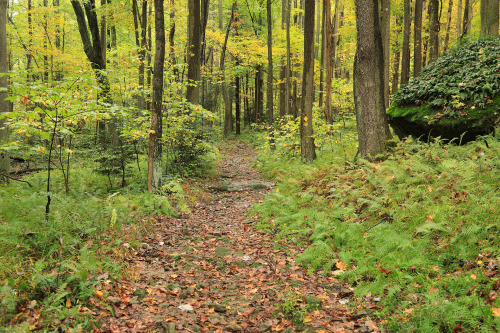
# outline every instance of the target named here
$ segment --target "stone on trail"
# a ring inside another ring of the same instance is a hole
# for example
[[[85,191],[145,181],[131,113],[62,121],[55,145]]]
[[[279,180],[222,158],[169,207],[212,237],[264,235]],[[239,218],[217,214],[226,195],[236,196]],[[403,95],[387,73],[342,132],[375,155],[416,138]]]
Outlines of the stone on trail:
[[[232,323],[228,325],[224,328],[228,331],[233,332],[238,332],[243,331],[243,328],[235,323]]]
[[[209,306],[210,308],[214,308],[214,311],[218,313],[224,313],[228,310],[227,309],[226,305],[220,304],[210,304]]]
[[[270,332],[272,328],[272,324],[270,323],[264,323],[259,326],[259,331],[262,332]]]

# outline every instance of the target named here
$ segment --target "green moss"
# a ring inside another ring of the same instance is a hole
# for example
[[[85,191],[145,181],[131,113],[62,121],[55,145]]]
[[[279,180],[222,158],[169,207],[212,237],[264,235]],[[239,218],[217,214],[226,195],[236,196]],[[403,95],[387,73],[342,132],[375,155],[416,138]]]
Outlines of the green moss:
[[[432,108],[428,103],[421,106],[398,106],[394,102],[387,111],[387,113],[390,117],[397,118],[402,117],[409,118],[410,121],[415,122],[427,122],[433,119],[440,114],[443,116],[439,118],[439,123],[443,125],[454,125],[479,119],[486,119],[493,115],[496,112],[500,112],[500,95],[493,99],[491,104],[489,104],[484,108],[470,107],[462,111],[459,117],[450,115],[445,112],[441,109]]]

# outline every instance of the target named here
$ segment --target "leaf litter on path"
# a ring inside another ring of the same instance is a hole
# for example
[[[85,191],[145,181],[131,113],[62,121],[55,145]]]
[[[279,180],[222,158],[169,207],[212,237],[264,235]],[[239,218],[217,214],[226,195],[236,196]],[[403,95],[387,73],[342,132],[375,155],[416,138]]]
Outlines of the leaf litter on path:
[[[250,215],[250,208],[272,189],[272,184],[264,179],[250,167],[257,153],[249,147],[238,143],[237,148],[227,152],[227,156],[220,164],[220,178],[206,185],[206,190],[212,192],[212,198],[194,205],[190,216],[183,218],[158,217],[151,220],[152,230],[142,247],[127,259],[132,275],[112,283],[104,282],[99,286],[106,296],[94,302],[99,312],[100,332],[343,332],[375,332],[379,330],[372,317],[354,315],[364,309],[374,307],[374,303],[370,302],[360,305],[355,309],[347,307],[353,292],[332,275],[310,274],[295,263],[295,256],[300,250],[297,246],[282,239],[276,239],[272,234],[254,228],[259,217]],[[290,303],[291,295],[295,295],[295,308],[284,312],[284,306]],[[308,299],[314,299],[320,307],[308,308]],[[304,315],[301,322],[294,321],[293,313]],[[227,178],[237,185],[238,190],[232,190]],[[227,185],[227,192],[221,184]]]

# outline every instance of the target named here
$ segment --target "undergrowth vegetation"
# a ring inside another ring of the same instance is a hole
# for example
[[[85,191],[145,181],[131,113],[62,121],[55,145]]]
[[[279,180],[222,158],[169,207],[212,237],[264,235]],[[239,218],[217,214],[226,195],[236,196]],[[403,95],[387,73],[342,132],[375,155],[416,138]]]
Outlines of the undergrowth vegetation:
[[[352,119],[345,124],[335,124],[332,130],[318,130],[326,143],[319,151],[318,160],[312,164],[302,164],[294,146],[285,140],[277,141],[276,153],[267,148],[263,148],[256,165],[268,176],[277,180],[278,188],[254,209],[262,217],[262,226],[276,232],[285,237],[308,246],[298,260],[312,272],[318,270],[348,281],[354,286],[357,297],[368,299],[380,298],[376,313],[386,331],[419,332],[452,332],[458,328],[468,331],[487,332],[500,330],[500,301],[497,297],[500,287],[500,220],[500,143],[497,137],[485,137],[464,146],[438,140],[427,143],[411,140],[390,142],[387,153],[381,161],[354,160],[355,150]]]
[[[174,156],[170,156],[165,167],[169,167],[169,174],[164,178],[162,190],[154,194],[146,191],[146,164],[144,155],[132,152],[127,156],[126,172],[103,172],[103,165],[110,165],[109,158],[121,159],[111,152],[106,156],[106,162],[91,157],[99,156],[94,148],[87,146],[91,139],[74,143],[66,165],[66,153],[64,157],[64,170],[51,170],[50,192],[47,193],[47,170],[24,175],[19,181],[11,180],[10,184],[0,186],[0,314],[0,326],[8,326],[9,330],[23,332],[34,330],[91,331],[96,323],[92,305],[104,298],[99,285],[131,274],[123,261],[124,256],[142,246],[141,239],[150,229],[150,222],[160,214],[171,216],[189,213],[189,202],[201,195],[193,178],[181,178],[187,175],[207,176],[213,174],[217,150],[207,142],[208,137],[185,131],[167,142],[171,153],[192,164],[178,162],[175,170],[168,165],[174,163]],[[38,154],[23,155],[34,167],[47,165],[46,149],[39,149]],[[29,324],[23,316],[29,312],[37,318],[37,326]],[[46,210],[48,193],[51,199],[50,212]],[[141,138],[137,137],[134,145],[141,145]],[[196,158],[184,156],[196,152]],[[16,154],[21,156],[22,150],[17,150]],[[21,171],[25,167],[15,167]]]

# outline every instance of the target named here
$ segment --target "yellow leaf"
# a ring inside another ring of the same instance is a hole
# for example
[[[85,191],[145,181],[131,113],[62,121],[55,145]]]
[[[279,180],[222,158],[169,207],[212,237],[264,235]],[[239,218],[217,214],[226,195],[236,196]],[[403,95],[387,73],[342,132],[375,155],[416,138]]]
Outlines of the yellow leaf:
[[[67,308],[70,308],[71,306],[71,302],[70,298],[68,298],[65,305],[66,305]]]
[[[304,118],[305,123],[306,122],[308,121],[308,117],[306,115]]]
[[[476,275],[474,274],[472,274],[470,275],[471,279],[476,280]]]
[[[43,153],[45,152],[45,148],[43,147],[38,147],[37,150],[38,152]]]
[[[492,310],[493,316],[500,317],[500,308],[492,308]]]
[[[99,290],[95,290],[93,294],[94,296],[95,297],[99,299],[99,300],[103,300],[102,299],[104,295],[103,292],[102,292]]]
[[[279,188],[276,188],[276,192],[279,193]]]
[[[309,316],[306,316],[303,321],[305,323],[311,322],[312,320],[313,319]]]
[[[477,263],[478,266],[482,266],[484,264],[483,261],[479,260]]]

